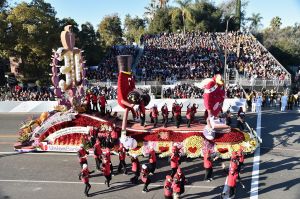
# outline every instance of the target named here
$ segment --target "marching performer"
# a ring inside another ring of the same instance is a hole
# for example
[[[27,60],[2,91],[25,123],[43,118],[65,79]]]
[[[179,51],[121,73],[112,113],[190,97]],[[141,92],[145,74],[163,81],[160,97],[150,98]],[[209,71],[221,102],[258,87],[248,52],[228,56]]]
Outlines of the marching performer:
[[[112,174],[111,165],[110,161],[106,158],[104,158],[102,166],[102,171],[105,178],[106,178],[105,183],[108,186],[106,187],[110,187],[110,182],[112,178]]]
[[[236,183],[239,182],[241,183],[243,190],[245,187],[242,182],[238,179],[238,171],[234,169],[230,168],[228,174],[226,182],[226,184],[229,188],[229,198],[234,198],[236,193]],[[223,197],[227,194],[226,193],[222,193],[221,198],[225,198]],[[225,165],[223,164],[222,166],[225,172]]]
[[[122,143],[121,142],[118,150],[119,161],[118,172],[119,173],[120,173],[123,166],[123,174],[126,175],[127,175],[126,164],[125,160],[126,156],[126,150]]]
[[[199,104],[198,106],[194,103],[191,108],[191,123],[193,123],[195,118],[196,112],[197,114],[197,109],[199,108]]]
[[[95,144],[93,148],[94,148],[94,158],[96,163],[96,167],[98,171],[100,171],[100,167],[102,163],[102,158],[101,160],[102,154],[102,152],[100,139],[97,139]]]
[[[213,169],[213,161],[217,159],[217,157],[213,159],[212,155],[210,151],[211,150],[206,150],[204,153],[204,162],[203,160],[205,171],[205,176],[204,180],[208,181],[206,182],[210,182],[214,179],[212,179]]]
[[[106,107],[107,103],[107,101],[105,97],[105,93],[106,92],[102,91],[100,96],[99,99],[100,111],[102,116],[106,115],[105,114]]]
[[[165,102],[164,107],[163,105],[161,109],[163,120],[164,128],[168,127],[167,126],[168,120],[168,115],[169,113],[168,108],[166,103]]]
[[[159,113],[156,105],[154,103],[154,105],[151,109],[151,113],[150,114],[154,122],[154,128],[155,128],[158,122],[158,117]]]
[[[151,179],[149,177],[149,172],[148,167],[144,164],[143,163],[141,172],[142,176],[142,181],[144,184],[143,190],[142,192],[144,193],[149,192],[148,187],[148,186],[151,182]]]
[[[83,164],[88,164],[87,161],[87,157],[89,153],[89,152],[84,149],[84,145],[82,144],[81,143],[80,148],[77,152],[79,160],[79,161],[81,168],[83,168]]]
[[[157,160],[155,150],[154,151],[153,146],[150,146],[149,155],[149,163],[150,165],[149,170],[149,174],[152,175],[154,174],[156,168],[156,164]]]
[[[138,179],[140,175],[140,163],[138,158],[137,155],[132,155],[131,161],[132,165],[132,171],[134,174],[134,178],[133,176],[130,180],[133,184],[137,184],[138,183]]]
[[[183,106],[182,102],[181,104],[177,104],[176,103],[174,112],[175,118],[176,127],[179,128],[181,121],[181,110]]]
[[[89,197],[89,193],[88,193],[91,187],[91,185],[89,183],[90,174],[94,172],[93,171],[91,172],[89,171],[88,166],[87,164],[83,164],[81,172],[79,174],[79,180],[83,180],[81,181],[85,184],[85,188],[84,193],[87,197]]]
[[[182,172],[181,168],[179,166],[177,170],[177,171],[173,178],[173,198],[176,199],[180,198],[180,195],[184,193],[185,191],[184,185],[185,185],[187,181],[186,180],[185,176]]]
[[[187,127],[190,128],[192,113],[192,109],[190,107],[190,103],[187,107],[186,115],[187,123]]]
[[[171,175],[172,179],[176,173],[179,166],[180,158],[179,150],[177,146],[176,145],[172,147],[172,153],[170,157],[170,163],[172,171]]]
[[[173,199],[173,190],[172,185],[173,181],[171,176],[169,174],[168,176],[167,174],[166,179],[164,183],[164,195],[165,199]]]

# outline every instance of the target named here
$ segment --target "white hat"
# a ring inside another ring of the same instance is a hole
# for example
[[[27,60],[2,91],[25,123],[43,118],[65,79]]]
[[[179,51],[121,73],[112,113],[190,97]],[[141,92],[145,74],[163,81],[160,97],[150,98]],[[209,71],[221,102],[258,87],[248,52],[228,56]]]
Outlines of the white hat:
[[[147,167],[144,163],[142,166],[142,169],[147,169]]]
[[[82,168],[83,166],[83,169],[85,169],[89,166],[87,164],[83,164]]]

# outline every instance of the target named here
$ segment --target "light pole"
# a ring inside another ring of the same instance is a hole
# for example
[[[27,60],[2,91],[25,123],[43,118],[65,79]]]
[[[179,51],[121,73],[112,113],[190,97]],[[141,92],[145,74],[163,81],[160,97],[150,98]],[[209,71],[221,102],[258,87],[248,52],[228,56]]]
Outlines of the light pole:
[[[225,57],[224,70],[224,88],[226,88],[227,72],[227,48],[228,42],[227,38],[228,34],[228,26],[230,19],[231,19],[235,16],[231,15],[227,20],[226,23],[225,38],[225,46],[224,53]]]

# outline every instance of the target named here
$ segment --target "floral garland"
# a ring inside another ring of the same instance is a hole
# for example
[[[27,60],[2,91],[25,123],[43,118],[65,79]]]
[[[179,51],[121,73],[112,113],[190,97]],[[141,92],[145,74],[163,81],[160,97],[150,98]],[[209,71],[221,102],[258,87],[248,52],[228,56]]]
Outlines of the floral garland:
[[[203,141],[204,139],[200,136],[192,136],[190,137],[185,139],[183,143],[184,147],[184,150],[187,156],[187,157],[194,158],[199,157],[201,154],[201,150],[203,146]]]

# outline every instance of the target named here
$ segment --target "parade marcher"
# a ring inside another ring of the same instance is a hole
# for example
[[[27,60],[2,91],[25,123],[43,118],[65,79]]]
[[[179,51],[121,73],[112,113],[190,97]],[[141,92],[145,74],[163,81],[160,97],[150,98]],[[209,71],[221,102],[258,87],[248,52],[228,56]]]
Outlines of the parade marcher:
[[[181,197],[179,196],[185,192],[185,188],[184,187],[187,181],[186,180],[185,176],[182,172],[181,168],[179,166],[178,168],[175,175],[174,174],[173,181],[173,198],[176,199]]]
[[[239,164],[238,153],[235,151],[233,151],[230,159],[230,169],[233,170],[238,170]]]
[[[237,169],[239,174],[239,178],[240,178],[240,174],[241,170],[244,165],[244,158],[245,160],[244,156],[243,149],[241,146],[240,148],[237,155],[238,155],[238,161],[239,161],[238,165],[238,169]]]
[[[210,151],[211,150],[206,150],[204,153],[204,162],[203,160],[205,171],[205,175],[204,180],[208,182],[210,182],[214,179],[212,177],[213,171],[213,162],[216,158],[214,160]]]
[[[91,172],[89,171],[88,166],[87,164],[83,164],[82,167],[82,169],[80,173],[79,174],[79,180],[83,180],[81,181],[85,184],[85,188],[84,193],[87,197],[89,197],[89,193],[88,193],[91,187],[90,183],[89,182],[90,174],[94,172],[93,171]]]
[[[97,101],[97,95],[98,94],[94,93],[92,95],[92,102],[93,108],[92,106],[92,111],[94,111],[98,112],[98,108],[97,104],[98,106]]]
[[[143,100],[142,99],[139,105],[139,108],[140,112],[139,110],[140,118],[140,125],[145,127],[146,112],[145,104]]]
[[[119,173],[120,173],[123,167],[123,174],[126,175],[127,175],[126,162],[125,163],[126,154],[126,150],[122,143],[121,142],[118,150],[119,161],[118,172]]]
[[[172,185],[173,181],[171,176],[169,174],[168,176],[167,174],[166,179],[164,183],[164,195],[165,199],[173,199],[173,190]]]
[[[176,99],[175,101],[172,105],[172,116],[171,120],[173,121],[173,118],[175,121],[175,108],[177,104],[177,103]]]
[[[93,148],[94,148],[94,158],[96,163],[96,167],[98,171],[100,171],[100,167],[102,163],[102,152],[100,140],[101,139],[97,139],[95,144]]]
[[[87,157],[89,153],[88,151],[84,149],[84,145],[82,144],[81,143],[80,148],[77,152],[79,158],[79,162],[82,169],[83,165],[84,164],[88,164],[87,161]]]
[[[190,128],[192,113],[192,108],[191,110],[190,103],[187,107],[186,115],[187,123],[187,127]]]
[[[112,174],[111,165],[110,161],[106,158],[103,159],[102,170],[103,174],[105,178],[106,178],[105,183],[107,186],[108,187],[110,187],[110,182],[112,178]]]
[[[91,127],[89,131],[90,137],[90,141],[92,145],[93,147],[95,143],[98,136],[99,129],[95,127]]]
[[[105,145],[105,147],[107,147],[111,149],[113,146],[113,142],[112,138],[111,133],[109,130],[106,134]]]
[[[111,138],[112,144],[113,146],[117,144],[119,136],[117,131],[116,130],[116,126],[114,123],[113,128],[111,132]]]
[[[168,108],[166,103],[165,102],[164,107],[163,105],[161,109],[163,120],[164,128],[168,127],[167,126],[168,120],[168,115],[169,113]]]
[[[176,127],[179,128],[181,121],[181,110],[183,106],[182,102],[180,105],[178,104],[175,105],[175,112],[174,110],[175,119]]]
[[[87,92],[85,97],[86,107],[86,111],[89,113],[91,109],[91,97],[89,92]]]
[[[199,104],[198,106],[194,103],[191,108],[191,123],[193,123],[195,118],[196,112],[197,114],[197,109],[199,108]]]
[[[107,146],[103,151],[103,156],[104,154],[103,158],[104,159],[102,160],[107,159],[108,162],[110,162],[110,168],[112,175],[114,175],[113,172],[113,166],[111,160],[111,153],[109,148]]]
[[[238,179],[238,171],[231,168],[230,168],[228,172],[228,175],[226,180],[226,184],[229,188],[229,193],[228,198],[234,198],[236,193],[236,184],[238,180],[241,183],[243,190],[245,187],[241,181],[241,180]],[[222,193],[221,198],[225,198],[223,197],[227,194],[226,193]],[[225,172],[226,172],[224,163],[222,166]]]
[[[107,101],[105,97],[105,93],[106,92],[102,91],[100,96],[99,99],[100,111],[102,116],[106,115],[105,114],[106,107],[105,107],[107,103]]]
[[[142,191],[143,193],[148,192],[149,192],[148,187],[148,186],[151,182],[151,179],[149,177],[149,172],[148,167],[144,164],[143,163],[141,172],[142,178],[141,176],[142,181],[144,184],[143,191]]]
[[[132,171],[134,174],[134,178],[133,176],[130,180],[133,184],[137,184],[138,183],[138,179],[140,175],[140,163],[138,158],[137,155],[132,155],[131,161],[132,165]]]
[[[150,113],[154,123],[154,128],[155,128],[158,122],[158,117],[159,113],[156,105],[154,103],[154,105],[151,110],[151,113]]]
[[[149,174],[152,175],[154,174],[156,168],[156,164],[157,160],[155,151],[153,147],[154,146],[150,146],[149,155]]]
[[[170,163],[172,171],[171,175],[172,179],[176,173],[179,166],[180,160],[180,156],[178,147],[176,145],[172,147],[172,153],[170,157]]]

